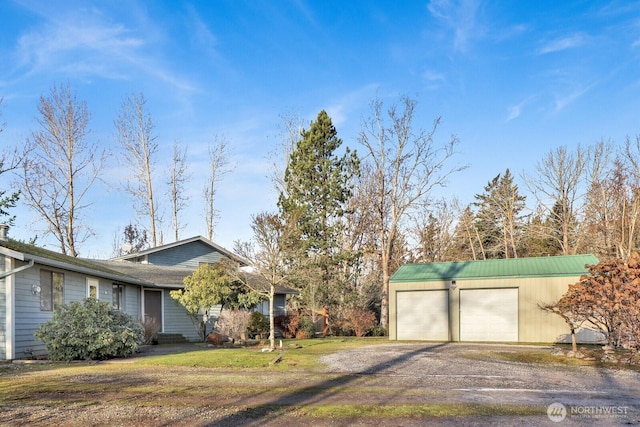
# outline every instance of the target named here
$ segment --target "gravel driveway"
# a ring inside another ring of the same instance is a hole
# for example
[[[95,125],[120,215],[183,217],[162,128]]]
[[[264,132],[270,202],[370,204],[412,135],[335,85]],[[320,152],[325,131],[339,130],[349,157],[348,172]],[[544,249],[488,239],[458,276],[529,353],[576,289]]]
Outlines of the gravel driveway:
[[[540,351],[541,347],[457,344],[394,344],[349,350],[322,357],[331,372],[358,374],[389,384],[401,383],[410,388],[435,390],[433,402],[453,403],[458,402],[468,403],[553,406],[552,418],[558,422],[562,416],[562,404],[568,415],[558,424],[550,419],[536,420],[532,425],[580,425],[597,423],[599,425],[640,424],[640,373],[635,372],[579,366],[541,365],[508,362],[491,357],[491,353],[504,352]]]

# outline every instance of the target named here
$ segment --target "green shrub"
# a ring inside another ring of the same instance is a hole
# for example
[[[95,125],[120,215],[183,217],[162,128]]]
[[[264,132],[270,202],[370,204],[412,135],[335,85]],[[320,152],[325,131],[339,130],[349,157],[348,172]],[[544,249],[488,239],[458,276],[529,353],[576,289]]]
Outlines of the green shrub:
[[[52,319],[38,327],[34,335],[38,339],[44,342],[50,360],[66,361],[77,360],[102,360],[114,357],[124,357],[134,353],[144,340],[144,331],[142,325],[127,314],[114,309],[107,302],[99,301],[93,298],[87,298],[82,302],[71,302],[56,309]]]
[[[381,337],[388,336],[388,332],[385,326],[375,326],[371,331],[371,336],[376,337]]]
[[[305,316],[301,316],[299,324],[299,329],[296,334],[296,338],[303,339],[314,338],[315,334],[315,326],[311,317]]]
[[[249,338],[254,338],[258,335],[263,335],[268,333],[269,329],[269,320],[261,313],[255,311],[251,313],[247,330]]]

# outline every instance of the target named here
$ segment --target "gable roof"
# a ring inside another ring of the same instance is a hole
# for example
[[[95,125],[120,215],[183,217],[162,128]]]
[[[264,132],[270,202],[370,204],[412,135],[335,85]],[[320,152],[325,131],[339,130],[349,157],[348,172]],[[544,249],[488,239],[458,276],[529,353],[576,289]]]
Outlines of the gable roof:
[[[180,246],[196,242],[200,242],[211,247],[218,252],[242,265],[248,265],[247,261],[241,257],[208,239],[202,236],[196,236],[194,237],[151,248],[138,252],[128,254],[111,259],[114,260],[134,260],[145,256],[151,254],[160,252]]]
[[[586,255],[559,256],[547,257],[500,259],[483,260],[475,261],[446,262],[407,264],[401,266],[390,279],[391,282],[415,282],[444,281],[468,279],[504,278],[511,277],[549,277],[580,276],[588,272],[586,265],[594,265],[598,263],[596,256],[592,254]]]
[[[148,282],[140,278],[126,274],[108,267],[92,260],[81,258],[73,257],[32,245],[10,239],[6,240],[0,240],[0,252],[20,260],[32,260],[39,264],[51,267],[63,269],[93,276],[100,277],[115,281],[148,286],[153,286],[153,282]]]

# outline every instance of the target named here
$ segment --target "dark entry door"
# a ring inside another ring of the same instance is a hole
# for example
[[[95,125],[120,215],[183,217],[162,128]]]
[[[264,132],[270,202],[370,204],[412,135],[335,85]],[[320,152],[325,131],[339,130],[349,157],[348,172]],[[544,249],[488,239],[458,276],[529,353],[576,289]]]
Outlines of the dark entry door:
[[[156,322],[160,329],[160,331],[163,331],[162,318],[162,291],[158,290],[144,290],[144,311],[145,319],[152,319]]]

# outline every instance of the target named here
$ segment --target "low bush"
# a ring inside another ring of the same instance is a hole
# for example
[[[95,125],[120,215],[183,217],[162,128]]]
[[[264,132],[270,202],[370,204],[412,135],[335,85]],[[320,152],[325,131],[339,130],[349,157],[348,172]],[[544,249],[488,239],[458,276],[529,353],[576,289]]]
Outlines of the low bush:
[[[150,345],[154,343],[157,339],[157,334],[162,330],[157,320],[153,318],[149,317],[145,317],[141,324],[143,328],[144,332],[144,344]]]
[[[141,324],[127,314],[112,308],[110,304],[91,298],[87,298],[82,302],[71,302],[56,309],[52,319],[40,325],[34,335],[45,344],[49,359],[57,361],[86,360],[102,360],[115,357],[125,357],[134,353],[144,341],[144,330]]]
[[[362,337],[371,332],[376,325],[376,317],[374,313],[368,309],[358,308],[350,308],[344,312],[344,319],[348,329],[354,333],[358,337]]]
[[[245,310],[222,310],[215,324],[215,330],[220,333],[228,336],[235,340],[242,340],[246,339],[246,333],[249,322],[250,314]]]
[[[276,316],[274,320],[275,325],[281,330],[284,338],[296,338],[300,339],[311,338],[315,337],[315,326],[310,316],[304,316],[299,314],[299,315]]]
[[[259,335],[263,336],[269,332],[269,322],[267,318],[263,314],[259,312],[252,312],[250,316],[248,325],[247,330],[249,338],[255,338]]]
[[[315,326],[311,317],[305,316],[300,317],[299,329],[296,333],[296,338],[300,339],[304,339],[313,338],[315,335]]]

